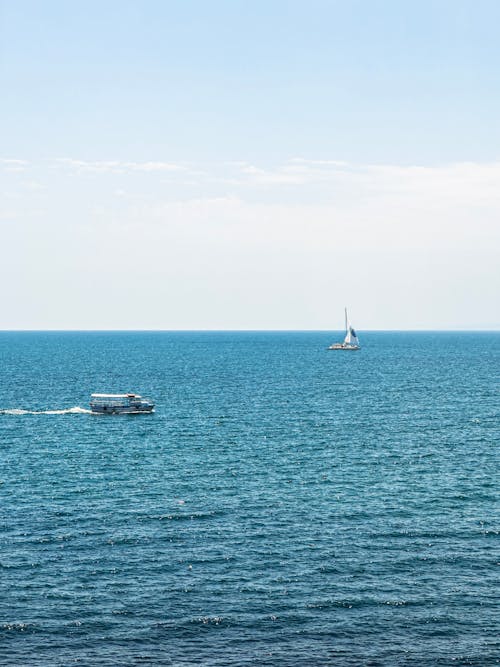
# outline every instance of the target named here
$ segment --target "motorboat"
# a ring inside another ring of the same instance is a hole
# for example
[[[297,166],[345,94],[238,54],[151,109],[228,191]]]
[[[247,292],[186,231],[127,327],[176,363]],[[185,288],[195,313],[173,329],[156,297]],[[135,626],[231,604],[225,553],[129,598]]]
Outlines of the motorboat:
[[[154,411],[154,404],[150,399],[141,397],[140,395],[134,393],[120,394],[105,394],[95,393],[91,395],[90,404],[91,413],[102,414],[128,414],[151,413]]]

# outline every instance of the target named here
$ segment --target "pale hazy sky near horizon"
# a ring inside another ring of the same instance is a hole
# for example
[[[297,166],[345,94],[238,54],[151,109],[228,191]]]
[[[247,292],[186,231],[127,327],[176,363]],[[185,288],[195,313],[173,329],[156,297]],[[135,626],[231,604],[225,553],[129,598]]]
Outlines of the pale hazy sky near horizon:
[[[423,0],[417,3],[397,0],[266,0],[162,0],[73,0],[0,0],[0,54],[2,105],[0,274],[3,285],[0,329],[342,329],[345,304],[357,329],[500,329],[499,288],[500,155],[500,3],[495,0]]]

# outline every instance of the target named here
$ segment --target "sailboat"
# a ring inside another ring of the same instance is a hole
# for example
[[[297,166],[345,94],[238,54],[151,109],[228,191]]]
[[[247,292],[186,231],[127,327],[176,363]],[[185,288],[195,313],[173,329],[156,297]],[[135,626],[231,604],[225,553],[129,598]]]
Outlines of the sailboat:
[[[331,345],[326,349],[330,350],[341,350],[356,351],[360,349],[359,341],[356,332],[351,325],[348,319],[347,309],[345,307],[345,326],[346,334],[343,343],[335,343]]]

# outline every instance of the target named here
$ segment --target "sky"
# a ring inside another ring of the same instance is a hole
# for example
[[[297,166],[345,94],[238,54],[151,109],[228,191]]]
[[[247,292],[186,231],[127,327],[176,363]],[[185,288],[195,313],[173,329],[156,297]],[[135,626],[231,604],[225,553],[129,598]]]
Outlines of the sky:
[[[244,0],[106,0],[36,0],[0,0],[0,114],[2,130],[0,149],[0,276],[3,286],[0,329],[342,329],[344,305],[357,329],[499,329],[500,111],[500,4],[495,0],[423,0],[417,3],[388,0]]]

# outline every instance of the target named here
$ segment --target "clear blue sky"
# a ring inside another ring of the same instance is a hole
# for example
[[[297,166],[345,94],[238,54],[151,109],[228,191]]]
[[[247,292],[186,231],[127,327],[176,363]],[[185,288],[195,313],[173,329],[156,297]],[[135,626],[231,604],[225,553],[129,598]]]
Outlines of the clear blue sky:
[[[327,328],[341,322],[344,302],[354,308],[360,328],[499,327],[500,317],[494,303],[497,287],[495,222],[498,218],[500,85],[499,3],[493,0],[404,2],[385,0],[236,1],[1,1],[1,50],[3,195],[3,270],[16,278],[11,299],[0,318],[0,328]],[[120,272],[134,272],[141,306],[87,297],[99,274],[113,291],[120,290]],[[77,301],[64,309],[49,294],[58,287]],[[158,301],[166,307],[159,316]]]

